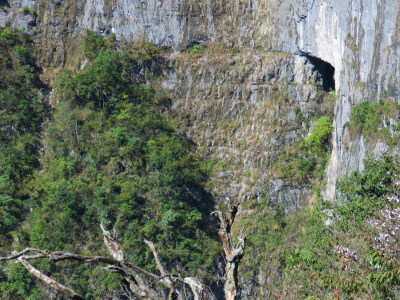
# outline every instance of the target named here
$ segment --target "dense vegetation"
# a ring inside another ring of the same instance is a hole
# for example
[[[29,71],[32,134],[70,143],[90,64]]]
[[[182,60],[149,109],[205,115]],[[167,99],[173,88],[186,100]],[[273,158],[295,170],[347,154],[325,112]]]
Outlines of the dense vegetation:
[[[88,30],[82,42],[79,70],[63,70],[57,79],[51,99],[52,107],[47,104],[49,88],[41,82],[39,69],[30,55],[32,44],[22,31],[5,28],[0,31],[0,255],[29,246],[90,254],[103,253],[99,223],[103,222],[122,243],[127,260],[150,269],[155,267],[150,250],[143,244],[143,238],[151,239],[156,245],[162,261],[174,273],[194,274],[209,283],[216,279],[217,257],[220,249],[213,220],[208,216],[214,204],[212,197],[202,188],[208,177],[207,162],[203,162],[195,153],[195,145],[180,132],[177,121],[169,109],[170,99],[153,82],[167,67],[157,47],[147,42],[133,45],[116,41],[115,36],[104,38]],[[249,199],[242,208],[251,213],[242,215],[241,224],[245,226],[248,239],[242,279],[249,283],[254,282],[254,274],[267,274],[260,298],[290,296],[312,299],[364,297],[378,299],[399,297],[398,289],[400,281],[399,249],[381,250],[374,238],[380,233],[371,224],[371,220],[382,220],[382,210],[397,210],[400,166],[400,158],[384,154],[380,159],[367,158],[364,171],[357,171],[340,181],[340,197],[334,204],[316,200],[298,214],[285,213],[285,208],[264,198],[261,202]],[[310,122],[308,135],[278,158],[273,168],[279,177],[318,185],[315,199],[323,182],[326,163],[329,157],[332,120],[329,114],[317,114],[305,121],[299,109],[296,113],[299,124]],[[123,293],[117,275],[104,272],[101,267],[91,264],[81,265],[65,262],[53,265],[44,260],[35,265],[45,273],[75,289],[89,299],[120,297]],[[348,125],[352,136],[362,134],[368,139],[387,137],[394,147],[397,143],[390,135],[389,125],[384,122],[399,109],[390,98],[376,103],[363,102],[355,107]],[[0,294],[7,299],[42,299],[48,297],[49,289],[28,275],[20,264],[3,264],[0,270]],[[195,45],[189,52],[194,58],[202,54],[204,49]]]
[[[29,60],[23,34],[7,28],[1,32],[2,74],[8,75],[0,90],[1,110],[1,157],[1,232],[2,252],[27,246],[58,250],[99,252],[102,246],[98,223],[102,221],[108,227],[113,226],[114,233],[121,239],[129,260],[152,269],[153,262],[149,248],[144,246],[143,238],[148,238],[158,245],[160,257],[171,268],[178,266],[181,273],[210,269],[215,263],[215,229],[209,220],[212,198],[201,186],[208,176],[194,152],[194,145],[179,132],[166,104],[168,100],[164,94],[146,82],[146,74],[157,75],[157,67],[162,64],[156,46],[146,43],[116,51],[114,38],[105,39],[89,31],[83,41],[82,54],[89,61],[78,71],[64,70],[57,80],[54,98],[55,105],[49,120],[43,123],[46,110],[40,99],[38,72]],[[89,268],[75,271],[81,276],[70,277],[65,281],[89,298],[116,292],[121,287],[101,269]],[[0,289],[7,298],[43,299],[42,291],[28,278],[20,266],[9,266],[7,280],[0,282]],[[73,264],[64,264],[57,268],[42,262],[40,268],[56,278],[62,277]],[[39,148],[43,153],[39,157]]]
[[[390,128],[390,119],[396,119],[399,111],[399,104],[392,99],[383,94],[381,99],[379,102],[372,104],[368,101],[364,101],[355,106],[352,111],[350,121],[348,125],[349,127],[351,136],[363,135],[367,140],[373,140],[386,139],[392,146],[398,143],[398,138],[391,137]]]
[[[19,223],[27,211],[26,201],[30,198],[27,185],[39,164],[40,133],[41,125],[47,115],[48,109],[42,100],[43,96],[39,92],[43,86],[38,77],[38,69],[30,56],[30,44],[28,39],[22,31],[16,31],[6,27],[0,34],[0,234],[0,247],[9,249],[11,239],[18,236]]]
[[[275,209],[275,214],[265,217],[269,225],[264,231],[260,232],[253,243],[262,243],[275,255],[265,257],[267,262],[276,264],[283,271],[283,278],[276,281],[276,293],[282,295],[292,295],[312,299],[324,299],[338,297],[345,299],[363,297],[375,299],[395,298],[399,296],[397,291],[400,283],[400,265],[398,253],[398,246],[393,246],[387,249],[378,249],[375,237],[379,237],[379,232],[371,224],[371,220],[382,220],[388,225],[388,220],[382,219],[382,211],[389,210],[396,212],[399,206],[397,199],[399,194],[398,187],[398,175],[400,171],[400,158],[395,156],[385,155],[378,159],[369,158],[365,160],[365,168],[362,172],[356,171],[341,180],[340,185],[341,196],[336,203],[319,201],[316,206],[305,209],[301,214],[294,215],[285,215],[281,209]],[[398,231],[393,236],[397,241]],[[399,220],[393,220],[396,225]]]
[[[288,148],[288,150],[282,153],[278,158],[273,167],[277,176],[291,181],[308,183],[311,182],[315,184],[320,183],[324,178],[324,171],[330,156],[330,143],[331,133],[333,129],[331,117],[326,116],[317,116],[313,121],[310,134],[307,138],[303,138],[297,143]]]

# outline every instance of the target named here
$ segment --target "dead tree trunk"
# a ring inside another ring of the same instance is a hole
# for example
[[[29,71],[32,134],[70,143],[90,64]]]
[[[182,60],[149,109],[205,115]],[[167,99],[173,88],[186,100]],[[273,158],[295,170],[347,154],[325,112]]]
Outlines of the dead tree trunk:
[[[13,252],[10,256],[4,257],[0,257],[0,261],[7,261],[16,259],[16,263],[21,263],[30,273],[47,284],[49,286],[68,297],[80,300],[85,299],[72,289],[57,282],[41,272],[28,263],[29,260],[34,260],[43,258],[47,258],[51,261],[55,262],[65,260],[75,260],[85,262],[96,262],[109,264],[102,269],[122,275],[125,280],[124,281],[137,298],[145,300],[164,300],[158,291],[145,281],[142,277],[144,275],[154,282],[159,281],[165,288],[169,289],[168,300],[186,300],[176,287],[176,283],[186,284],[191,288],[193,296],[195,300],[204,300],[209,299],[206,287],[198,279],[191,277],[179,278],[167,273],[159,260],[157,252],[153,243],[149,241],[144,240],[152,251],[158,268],[162,276],[160,276],[146,270],[130,262],[125,262],[122,248],[118,241],[112,237],[110,233],[101,225],[104,239],[104,243],[109,253],[113,258],[101,256],[87,256],[61,251],[50,251],[33,248],[27,248],[19,252]]]
[[[28,271],[30,273],[41,280],[46,284],[51,287],[67,296],[75,300],[85,300],[85,298],[77,293],[73,290],[57,282],[51,278],[42,273],[38,270],[28,263],[28,261],[23,259],[20,256],[17,261],[17,262],[22,264]]]
[[[232,240],[231,230],[240,204],[234,205],[232,207],[228,198],[228,213],[223,213],[219,211],[211,213],[217,215],[220,221],[220,228],[218,234],[223,244],[223,247],[226,260],[225,274],[225,278],[224,291],[226,300],[234,300],[237,294],[239,288],[238,271],[238,267],[240,262],[244,255],[245,251],[245,236],[243,232],[244,228],[243,227],[238,238],[238,242],[235,244]]]
[[[191,289],[194,300],[206,300],[215,298],[207,289],[203,283],[194,277],[175,277],[167,273],[160,261],[155,246],[151,241],[145,240],[144,241],[152,251],[157,267],[161,274],[160,276],[144,269],[130,262],[126,262],[124,258],[124,254],[120,243],[101,224],[100,226],[102,231],[105,245],[108,252],[112,257],[98,256],[88,256],[61,251],[50,251],[33,248],[27,248],[19,252],[12,252],[11,256],[0,257],[0,262],[5,261],[16,260],[16,263],[20,263],[33,275],[44,282],[49,286],[68,297],[80,300],[85,299],[72,289],[61,284],[44,274],[32,266],[28,261],[46,258],[54,262],[66,260],[74,260],[84,262],[94,262],[108,264],[103,269],[111,272],[118,273],[125,279],[123,281],[138,299],[149,300],[163,300],[161,293],[151,286],[157,281],[161,283],[169,291],[167,300],[185,300],[186,298],[176,287],[177,283],[188,285]],[[229,213],[226,215],[219,211],[212,213],[217,215],[221,223],[219,234],[222,241],[226,260],[226,278],[224,290],[226,299],[233,300],[237,294],[239,286],[238,277],[238,266],[244,254],[245,246],[245,239],[242,229],[236,245],[232,242],[231,229],[233,223],[238,209],[238,205],[231,207],[229,202]],[[143,276],[153,281],[153,283],[147,283]]]

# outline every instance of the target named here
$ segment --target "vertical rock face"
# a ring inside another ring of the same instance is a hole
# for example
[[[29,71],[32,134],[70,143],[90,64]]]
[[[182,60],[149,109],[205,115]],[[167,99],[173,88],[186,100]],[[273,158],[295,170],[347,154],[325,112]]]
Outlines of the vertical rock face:
[[[196,1],[192,0],[97,0],[51,0],[1,0],[0,24],[21,27],[33,34],[37,41],[43,43],[42,47],[46,57],[44,64],[60,66],[66,62],[70,53],[74,53],[73,39],[86,27],[104,34],[114,32],[118,37],[130,40],[147,39],[159,45],[169,45],[176,49],[203,42],[223,44],[229,47],[260,47],[274,51],[283,51],[297,55],[306,55],[326,61],[335,68],[336,92],[338,96],[335,112],[332,156],[327,170],[328,178],[326,197],[332,199],[338,177],[350,171],[362,167],[362,160],[367,153],[371,152],[377,155],[388,148],[384,144],[370,145],[361,138],[351,140],[346,126],[353,106],[363,100],[378,101],[383,90],[398,100],[397,87],[399,75],[399,43],[400,3],[396,0],[259,0],[251,1],[237,0],[233,1],[215,0]],[[201,85],[196,79],[204,80],[204,75],[180,83],[186,84],[180,93],[176,93],[176,107],[189,108],[195,100],[188,97],[190,86]],[[251,96],[245,101],[252,104],[261,95],[258,87],[248,82]],[[181,66],[181,74],[191,75],[191,67]],[[215,137],[205,135],[203,142],[216,143]],[[231,107],[225,114],[240,114],[240,109]],[[253,157],[252,147],[239,154]],[[28,7],[32,12],[26,15],[22,11],[22,7]],[[226,101],[231,97],[228,92],[221,101]],[[261,126],[259,121],[254,119],[254,127]],[[216,99],[211,99],[201,105],[206,106]],[[261,144],[258,151],[266,151]],[[202,129],[196,128],[198,136]],[[188,131],[194,134],[193,128]]]
[[[314,85],[324,74],[323,68],[334,67],[334,84],[327,84],[324,88],[336,87],[336,101],[333,121],[332,154],[326,171],[328,178],[324,197],[331,200],[335,194],[337,181],[344,174],[363,167],[362,160],[369,152],[377,156],[389,148],[382,140],[371,144],[363,137],[351,137],[347,126],[353,107],[362,101],[378,102],[384,92],[400,102],[398,87],[400,75],[400,1],[394,0],[152,0],[0,0],[0,26],[21,27],[32,35],[37,47],[41,65],[45,69],[71,65],[78,50],[76,40],[86,28],[106,35],[114,32],[118,38],[131,41],[148,40],[160,45],[172,46],[173,52],[170,57],[173,69],[161,84],[173,99],[173,108],[183,116],[188,115],[186,133],[198,144],[202,154],[216,162],[214,189],[219,195],[254,198],[260,203],[266,198],[290,211],[306,205],[312,196],[311,181],[299,184],[279,175],[273,165],[281,155],[307,136],[308,128],[299,116],[311,117],[319,114],[329,103],[329,93]],[[276,266],[274,275],[260,267],[256,281],[273,283],[281,277]],[[194,57],[185,52],[189,47],[203,43],[209,46],[203,55]],[[243,298],[254,299],[254,289],[249,286],[244,289]],[[255,213],[250,210],[242,213]]]
[[[326,196],[329,200],[334,194],[336,181],[341,175],[358,168],[362,168],[362,160],[368,152],[377,155],[388,148],[380,144],[375,146],[366,144],[362,137],[351,142],[346,124],[349,120],[352,107],[361,101],[378,101],[385,90],[397,101],[399,100],[396,84],[399,73],[399,55],[398,51],[399,21],[399,1],[358,1],[309,1],[304,6],[300,6],[295,10],[296,30],[298,37],[297,46],[299,50],[320,58],[332,64],[335,68],[335,75],[338,98],[335,112],[333,146],[331,160],[327,169],[328,177]]]
[[[255,197],[260,202],[265,195],[272,201],[284,207],[286,211],[293,211],[306,204],[311,195],[311,187],[309,182],[300,186],[295,182],[284,182],[285,176],[276,176],[270,168],[282,153],[306,137],[308,131],[299,116],[300,109],[305,116],[317,115],[319,111],[318,105],[324,106],[331,96],[313,84],[316,80],[318,73],[307,58],[281,53],[271,53],[258,49],[247,48],[239,50],[221,46],[207,49],[201,57],[194,57],[190,54],[181,53],[172,55],[175,69],[163,84],[164,89],[172,95],[175,100],[173,109],[190,116],[187,126],[187,134],[198,144],[204,155],[215,162],[216,184],[214,188],[218,195],[226,195],[242,198]]]

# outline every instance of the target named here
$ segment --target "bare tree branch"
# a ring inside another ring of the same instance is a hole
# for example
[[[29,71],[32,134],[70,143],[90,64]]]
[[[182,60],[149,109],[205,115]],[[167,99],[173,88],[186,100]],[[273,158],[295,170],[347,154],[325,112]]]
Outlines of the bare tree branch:
[[[193,277],[185,277],[184,279],[184,283],[186,283],[191,289],[194,296],[194,300],[204,300],[208,299],[208,295],[206,286],[200,281],[197,279]]]
[[[225,274],[226,280],[224,286],[224,291],[226,300],[233,300],[236,296],[239,289],[238,272],[238,267],[241,260],[244,255],[245,251],[245,241],[244,228],[242,228],[236,245],[235,246],[232,240],[231,231],[240,203],[232,206],[229,198],[227,198],[228,202],[228,213],[225,214],[220,211],[212,212],[212,214],[217,216],[220,221],[220,228],[218,234],[223,244],[223,247],[226,259]]]
[[[159,278],[159,276],[140,267],[130,262],[125,262],[125,266],[126,265],[131,268],[137,271],[142,273],[147,276],[158,280]]]
[[[152,252],[156,263],[161,275],[161,277],[130,262],[125,262],[122,248],[119,242],[100,224],[103,235],[105,245],[112,258],[103,256],[90,256],[61,251],[51,251],[34,248],[26,248],[19,252],[12,252],[10,256],[0,257],[0,261],[7,261],[16,259],[18,263],[23,264],[26,269],[32,274],[59,292],[73,299],[85,299],[73,290],[55,281],[30,265],[28,261],[45,258],[53,262],[68,260],[74,260],[82,262],[104,263],[108,265],[102,269],[119,274],[123,277],[122,283],[126,285],[137,298],[145,300],[163,300],[158,291],[152,287],[154,282],[149,284],[145,282],[142,276],[146,276],[160,282],[165,288],[169,289],[167,300],[182,300],[187,299],[176,289],[176,283],[180,282],[189,286],[193,294],[194,300],[205,300],[211,297],[215,298],[201,281],[193,277],[179,278],[167,273],[160,260],[157,252],[153,243],[145,239],[144,242],[148,245]],[[227,259],[225,290],[226,299],[233,300],[237,293],[239,286],[237,276],[237,272],[240,261],[244,254],[245,246],[245,237],[242,229],[236,245],[232,242],[231,233],[231,228],[238,210],[238,205],[231,206],[229,201],[229,213],[226,215],[219,211],[212,213],[218,216],[221,224],[220,229],[218,233],[223,243],[224,252]]]
[[[20,256],[17,260],[17,263],[21,263],[28,271],[30,273],[47,284],[49,286],[53,288],[57,291],[61,293],[70,298],[78,300],[85,300],[85,298],[77,293],[73,290],[57,282],[51,278],[47,276],[35,268],[24,259]]]
[[[48,252],[48,251],[38,249],[34,248],[25,248],[25,249],[19,252],[13,251],[10,256],[4,257],[0,257],[0,261],[5,261],[15,259],[26,254],[27,253],[31,252],[35,252],[38,253],[38,257],[35,258],[37,258],[46,257]]]
[[[167,274],[158,257],[158,254],[153,243],[151,241],[144,239],[144,242],[148,245],[152,252],[158,268],[161,274],[160,280],[163,284],[171,289],[168,299],[177,299],[184,300],[184,298],[176,289],[176,280],[171,281],[169,277],[171,277],[172,276]]]
[[[164,281],[166,285],[172,286],[172,282],[171,281],[168,277],[166,272],[160,261],[158,257],[158,254],[153,243],[153,242],[150,241],[146,239],[144,239],[144,242],[148,245],[152,252],[158,268],[161,274],[161,278],[160,281]]]
[[[105,244],[108,251],[114,258],[115,259],[119,261],[124,261],[124,254],[121,246],[115,238],[108,231],[104,229],[103,224],[104,223],[100,223],[100,227],[102,231],[104,239],[104,244]]]
[[[191,289],[195,300],[205,300],[207,297],[207,290],[204,284],[197,279],[192,277],[187,277],[183,279],[179,278],[172,277],[173,276],[167,274],[158,257],[158,254],[153,243],[145,239],[144,241],[149,247],[152,250],[157,266],[160,271],[162,276],[160,278],[161,281],[164,281],[165,285],[170,285],[172,291],[176,291],[177,298],[183,300],[184,298],[181,293],[176,290],[175,285],[176,279],[188,285]],[[171,277],[175,280],[173,281],[170,280],[169,277]]]
[[[148,285],[144,281],[141,277],[136,271],[138,271],[144,274],[154,278],[158,278],[158,276],[139,267],[131,263],[125,263],[124,258],[124,254],[121,246],[104,227],[101,222],[100,227],[101,227],[104,239],[104,243],[109,253],[115,258],[118,263],[113,265],[109,270],[120,274],[124,277],[133,293],[141,299],[161,300],[162,298],[158,295],[157,291],[153,289]]]
[[[15,259],[20,259],[24,261],[33,260],[41,258],[47,258],[51,261],[75,260],[83,262],[97,262],[109,264],[106,268],[107,270],[121,274],[127,281],[131,290],[137,295],[140,295],[141,299],[161,299],[156,291],[147,286],[136,271],[140,272],[147,276],[157,279],[160,277],[132,263],[127,263],[116,260],[112,258],[100,256],[86,256],[67,252],[59,251],[50,252],[50,251],[33,248],[27,248],[19,252],[15,252],[6,257],[0,257],[0,261],[3,261]],[[34,255],[28,255],[30,252],[39,253]]]

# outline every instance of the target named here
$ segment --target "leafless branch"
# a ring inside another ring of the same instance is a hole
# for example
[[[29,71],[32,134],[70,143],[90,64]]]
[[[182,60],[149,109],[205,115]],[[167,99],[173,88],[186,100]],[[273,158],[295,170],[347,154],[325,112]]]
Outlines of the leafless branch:
[[[32,266],[28,261],[24,259],[20,256],[17,260],[17,263],[21,263],[28,271],[30,273],[47,284],[49,286],[53,288],[57,291],[73,299],[80,300],[85,300],[85,298],[77,293],[73,290],[57,282],[51,278],[47,276]]]
[[[233,300],[236,296],[239,288],[238,273],[238,267],[241,260],[244,255],[245,251],[245,241],[244,228],[242,228],[240,234],[238,238],[238,241],[235,246],[232,240],[231,231],[237,212],[238,212],[240,203],[233,205],[228,197],[228,212],[224,214],[220,211],[212,212],[212,214],[217,216],[220,221],[220,228],[218,234],[223,244],[224,252],[226,259],[225,275],[226,279],[224,287],[225,296],[227,300]]]
[[[170,279],[168,277],[166,272],[159,259],[158,254],[153,243],[153,242],[150,241],[146,239],[144,239],[144,242],[148,245],[152,252],[158,268],[161,274],[160,281],[164,281],[165,284],[171,287],[172,287],[172,283]]]
[[[28,261],[46,258],[52,262],[71,260],[94,263],[103,263],[107,265],[102,269],[119,274],[123,277],[122,281],[137,298],[147,300],[163,300],[160,294],[153,286],[155,281],[159,281],[163,286],[169,290],[168,296],[168,300],[183,300],[187,298],[178,291],[176,286],[177,282],[189,286],[192,292],[194,300],[205,300],[211,298],[215,298],[212,293],[209,293],[206,286],[199,280],[193,277],[175,277],[167,272],[161,263],[154,244],[150,241],[145,239],[144,242],[148,245],[152,252],[157,266],[162,276],[157,275],[130,262],[126,262],[124,258],[124,254],[120,244],[104,227],[101,222],[100,227],[102,231],[104,243],[109,253],[112,257],[83,255],[62,251],[51,251],[34,248],[26,248],[18,252],[14,251],[8,256],[0,257],[0,261],[7,261],[16,260],[24,266],[31,274],[45,282],[49,286],[68,297],[75,299],[85,299],[73,290],[55,281],[32,266]],[[231,300],[236,296],[238,289],[237,269],[240,261],[244,254],[245,246],[245,238],[242,227],[236,246],[232,241],[231,232],[231,228],[238,210],[238,205],[231,206],[230,200],[228,203],[229,211],[226,215],[219,211],[213,213],[220,219],[220,228],[218,233],[222,241],[226,260],[226,274],[225,291],[226,299]],[[153,283],[148,284],[142,277],[143,275],[154,280]]]

